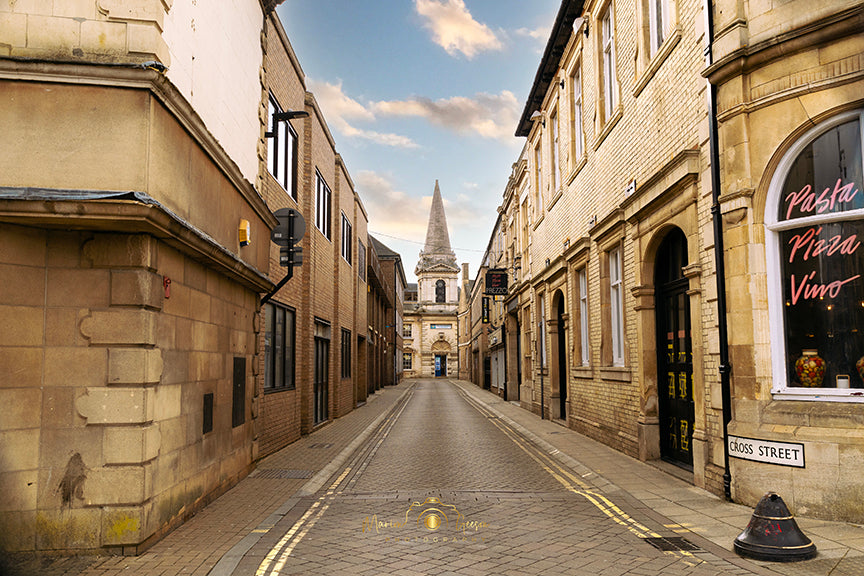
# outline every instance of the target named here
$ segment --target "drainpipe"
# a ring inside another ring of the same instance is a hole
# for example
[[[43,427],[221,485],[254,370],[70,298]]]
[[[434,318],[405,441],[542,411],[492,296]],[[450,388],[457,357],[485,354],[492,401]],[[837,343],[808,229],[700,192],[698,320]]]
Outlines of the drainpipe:
[[[717,93],[716,87],[708,79],[709,115],[709,149],[711,169],[712,205],[711,209],[713,224],[718,324],[719,354],[719,370],[721,385],[724,453],[724,492],[726,500],[731,501],[731,478],[728,445],[728,425],[732,418],[729,351],[726,314],[727,314],[725,289],[726,285],[722,217],[720,202],[721,184],[716,97]],[[711,66],[713,61],[714,20],[712,0],[707,0],[703,6],[707,20],[707,45],[705,49],[706,66]]]

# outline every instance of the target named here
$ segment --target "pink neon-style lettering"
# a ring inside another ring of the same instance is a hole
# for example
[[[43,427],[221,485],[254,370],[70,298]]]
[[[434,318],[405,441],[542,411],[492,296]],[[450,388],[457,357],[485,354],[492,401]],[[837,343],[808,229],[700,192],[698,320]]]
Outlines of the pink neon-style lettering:
[[[833,209],[837,204],[853,200],[859,191],[852,182],[843,185],[842,180],[838,178],[833,189],[827,187],[818,197],[809,184],[805,185],[800,191],[788,194],[785,201],[789,203],[785,219],[790,219],[794,207],[798,207],[803,214],[815,212],[820,214]]]
[[[834,281],[828,284],[810,284],[817,271],[813,271],[803,277],[800,284],[796,287],[796,279],[794,274],[791,275],[792,301],[792,305],[795,305],[802,296],[806,300],[825,297],[836,298],[843,286],[848,283],[859,278],[859,274],[841,281],[840,280]]]

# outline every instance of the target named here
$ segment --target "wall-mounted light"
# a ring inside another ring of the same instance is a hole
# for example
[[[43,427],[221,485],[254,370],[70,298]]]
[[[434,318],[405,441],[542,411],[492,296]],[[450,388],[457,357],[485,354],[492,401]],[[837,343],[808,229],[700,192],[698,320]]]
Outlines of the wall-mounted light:
[[[238,235],[240,247],[248,246],[251,242],[251,229],[249,221],[245,219],[241,219],[239,223]]]
[[[271,121],[271,126],[275,127],[276,123],[279,122],[288,121],[297,118],[304,118],[309,116],[309,113],[305,111],[298,111],[289,110],[281,112],[274,112]],[[265,132],[265,137],[268,138],[275,137],[276,131],[272,130]]]
[[[589,27],[588,20],[584,17],[579,17],[574,19],[573,25],[573,29],[574,33],[578,34],[579,30],[584,26],[584,36],[587,37],[589,36]]]
[[[530,121],[534,122],[538,119],[541,119],[542,126],[545,127],[545,119],[542,114],[539,110],[535,110],[530,117]]]

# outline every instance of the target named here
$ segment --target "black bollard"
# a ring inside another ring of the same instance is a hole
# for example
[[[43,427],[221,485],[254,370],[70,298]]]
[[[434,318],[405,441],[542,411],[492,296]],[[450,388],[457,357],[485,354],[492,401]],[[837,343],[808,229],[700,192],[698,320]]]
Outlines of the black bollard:
[[[813,558],[817,553],[816,547],[808,537],[802,533],[781,497],[775,493],[769,492],[758,502],[747,528],[734,540],[734,551],[741,556],[759,560],[779,562],[792,562]]]

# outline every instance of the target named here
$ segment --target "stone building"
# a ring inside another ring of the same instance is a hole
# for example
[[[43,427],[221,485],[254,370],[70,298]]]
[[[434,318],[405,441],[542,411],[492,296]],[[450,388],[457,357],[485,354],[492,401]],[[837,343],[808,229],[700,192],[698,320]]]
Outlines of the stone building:
[[[503,306],[507,380],[505,395],[543,417],[557,421],[635,457],[669,468],[697,485],[721,492],[724,467],[717,367],[715,284],[710,220],[707,83],[702,76],[704,35],[702,6],[697,2],[615,2],[611,0],[566,1],[562,3],[516,131],[528,140],[512,170],[499,211],[504,238],[503,263],[514,280]]]
[[[732,494],[736,500],[753,505],[768,487],[780,493],[795,513],[860,523],[864,520],[862,408],[864,383],[864,254],[859,245],[864,233],[864,186],[862,150],[864,107],[864,3],[847,1],[812,4],[799,0],[773,5],[732,0],[719,3],[713,15],[712,61],[705,74],[716,89],[720,194],[727,281],[730,380],[732,403],[729,450]]]
[[[353,407],[365,373],[357,361],[365,335],[365,286],[352,262],[366,233],[366,216],[313,98],[303,87],[302,72],[272,11],[276,1],[240,0],[225,5],[190,1],[36,2],[0,4],[0,120],[7,145],[0,159],[0,324],[0,398],[6,407],[0,423],[0,549],[41,551],[104,549],[133,553],[144,549],[248,473],[257,458]],[[278,223],[274,210],[296,206],[309,224],[303,243],[305,261],[287,288],[260,306],[284,274],[269,233]],[[277,111],[305,111],[309,118],[273,121]],[[350,377],[339,344],[349,332]]]
[[[715,492],[752,506],[768,489],[781,493],[795,513],[859,522],[864,518],[860,485],[862,444],[858,409],[864,384],[864,345],[859,328],[864,322],[864,264],[859,247],[864,206],[862,155],[864,4],[838,1],[814,8],[799,0],[778,5],[730,0],[707,5],[690,2],[563,1],[516,132],[528,140],[513,168],[503,197],[504,264],[515,279],[504,305],[508,400],[515,383],[523,406]]]
[[[458,284],[459,267],[450,244],[448,227],[439,185],[436,179],[425,241],[415,272],[418,282],[416,301],[409,301],[406,297],[403,330],[403,363],[405,376],[456,376],[459,372],[458,359],[457,312],[459,295]]]

